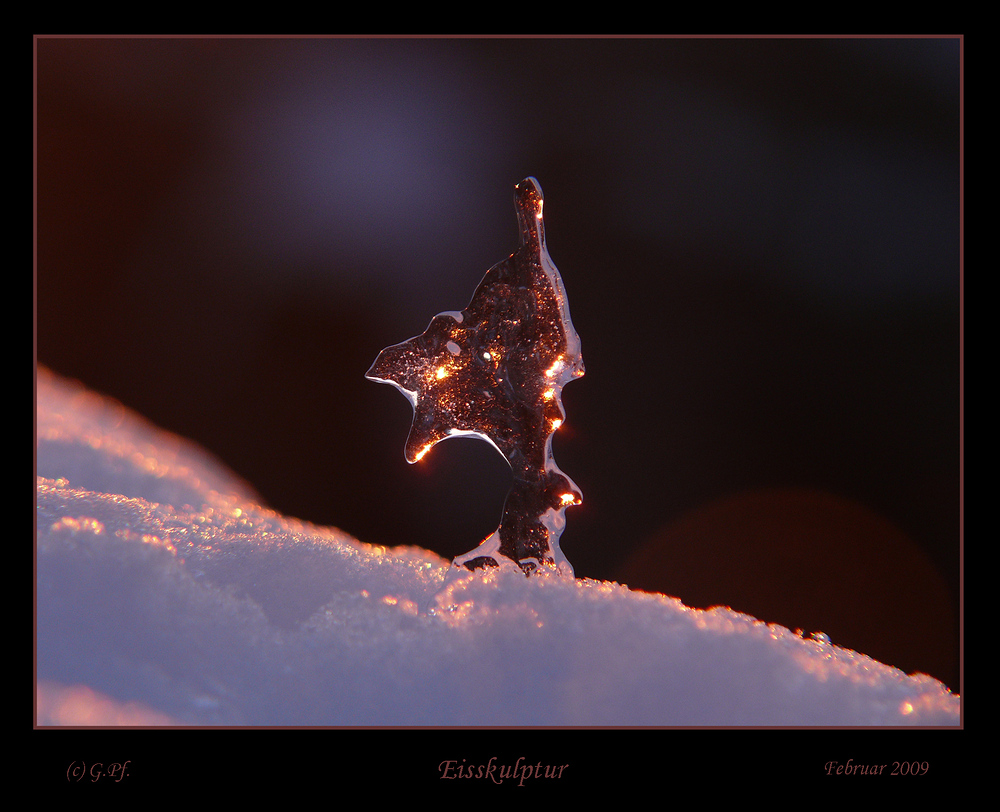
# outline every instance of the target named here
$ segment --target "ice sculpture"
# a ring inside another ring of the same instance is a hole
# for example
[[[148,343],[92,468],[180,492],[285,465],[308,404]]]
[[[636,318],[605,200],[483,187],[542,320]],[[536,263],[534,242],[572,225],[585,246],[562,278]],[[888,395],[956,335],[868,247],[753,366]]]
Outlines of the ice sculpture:
[[[395,386],[410,400],[415,413],[404,451],[408,463],[419,461],[437,442],[458,435],[474,435],[491,442],[507,460],[514,474],[499,528],[472,551],[456,558],[453,565],[470,569],[515,563],[528,575],[540,568],[572,576],[572,568],[558,546],[568,506],[581,504],[581,491],[555,464],[551,449],[552,436],[565,419],[560,393],[567,382],[584,374],[579,338],[571,322],[567,299],[559,272],[548,255],[544,238],[542,190],[531,176],[514,187],[521,243],[512,255],[489,270],[465,310],[440,313],[432,319],[425,333],[382,350],[365,377]]]

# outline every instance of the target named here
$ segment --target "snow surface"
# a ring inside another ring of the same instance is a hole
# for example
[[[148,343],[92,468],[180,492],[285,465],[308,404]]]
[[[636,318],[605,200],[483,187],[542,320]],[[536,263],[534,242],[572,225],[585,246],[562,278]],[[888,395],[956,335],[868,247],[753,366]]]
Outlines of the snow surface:
[[[509,725],[658,726],[691,725],[959,725],[960,698],[928,675],[909,675],[859,654],[723,608],[695,611],[672,597],[631,591],[621,584],[554,576],[526,578],[516,569],[464,574],[445,582],[450,563],[423,548],[369,546],[340,531],[288,518],[262,506],[253,491],[200,448],[156,428],[117,403],[41,368],[37,382],[37,724],[248,725]]]

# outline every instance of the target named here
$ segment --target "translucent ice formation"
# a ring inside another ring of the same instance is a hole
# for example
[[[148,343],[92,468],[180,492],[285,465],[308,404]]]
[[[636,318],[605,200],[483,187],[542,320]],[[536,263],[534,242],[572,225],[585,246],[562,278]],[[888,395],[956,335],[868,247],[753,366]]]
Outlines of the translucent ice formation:
[[[451,436],[473,435],[491,442],[507,460],[515,476],[499,528],[473,551],[456,558],[453,564],[471,569],[514,561],[527,575],[542,567],[572,576],[572,569],[558,544],[565,523],[564,508],[582,503],[580,490],[554,463],[550,439],[565,419],[560,393],[565,383],[584,374],[579,338],[572,325],[562,280],[547,251],[544,237],[542,192],[536,180],[530,176],[515,186],[515,201],[520,231],[520,245],[512,255],[489,270],[465,310],[435,315],[425,333],[383,350],[365,377],[397,387],[410,401],[415,411],[404,454],[411,464],[421,459],[435,444]]]

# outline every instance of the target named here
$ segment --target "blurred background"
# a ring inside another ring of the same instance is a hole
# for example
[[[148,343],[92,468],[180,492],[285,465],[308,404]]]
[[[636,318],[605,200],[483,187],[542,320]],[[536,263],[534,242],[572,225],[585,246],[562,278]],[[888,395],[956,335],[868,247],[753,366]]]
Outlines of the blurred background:
[[[411,467],[402,458],[412,410],[400,392],[362,377],[380,350],[423,331],[435,313],[464,308],[485,272],[517,247],[513,184],[534,174],[545,192],[548,248],[564,279],[588,374],[562,392],[568,421],[555,438],[556,462],[583,489],[584,505],[569,510],[561,545],[580,577],[615,580],[699,607],[722,605],[852,648],[909,672],[923,670],[959,691],[960,455],[960,39],[37,39],[37,361],[125,403],[158,425],[199,442],[255,487],[266,504],[288,515],[343,529],[368,543],[427,547],[448,558],[472,548],[496,528],[511,477],[505,461],[486,442],[453,438]]]

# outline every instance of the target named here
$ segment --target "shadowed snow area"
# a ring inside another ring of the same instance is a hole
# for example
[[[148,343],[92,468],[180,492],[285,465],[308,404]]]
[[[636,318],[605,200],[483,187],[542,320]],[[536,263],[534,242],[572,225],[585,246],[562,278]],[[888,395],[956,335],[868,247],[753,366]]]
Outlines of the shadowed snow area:
[[[467,573],[443,587],[449,563],[424,549],[373,547],[336,530],[284,517],[262,506],[251,488],[194,445],[159,430],[118,404],[42,369],[37,384],[37,661],[39,725],[529,725],[959,725],[959,698],[930,676],[911,676],[859,654],[726,609],[693,610],[672,597],[636,592],[616,583],[552,576],[527,578],[517,569]]]

